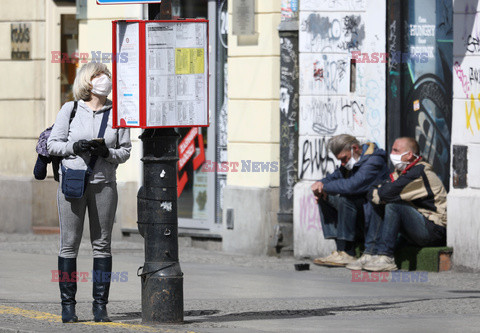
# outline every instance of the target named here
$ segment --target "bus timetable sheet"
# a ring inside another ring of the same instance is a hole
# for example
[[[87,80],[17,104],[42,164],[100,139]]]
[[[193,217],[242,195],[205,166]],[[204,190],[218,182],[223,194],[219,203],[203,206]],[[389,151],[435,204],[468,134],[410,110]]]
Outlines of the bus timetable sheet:
[[[146,26],[146,116],[147,126],[179,126],[208,125],[207,98],[208,77],[206,72],[207,64],[207,24],[195,22],[148,22]]]
[[[139,100],[140,96],[139,87],[139,82],[140,78],[139,71],[139,30],[138,23],[124,23],[118,25],[117,42],[117,51],[118,60],[114,63],[117,68],[117,85],[118,119],[118,123],[124,126],[139,126]]]

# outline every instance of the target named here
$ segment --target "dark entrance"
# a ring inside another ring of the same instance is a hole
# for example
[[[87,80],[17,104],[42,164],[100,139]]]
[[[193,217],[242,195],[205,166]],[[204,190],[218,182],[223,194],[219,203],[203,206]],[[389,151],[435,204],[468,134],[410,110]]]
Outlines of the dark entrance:
[[[390,0],[388,4],[387,23],[387,49],[390,54],[387,70],[387,146],[389,150],[396,137],[403,136],[413,137],[419,142],[422,156],[432,165],[448,190],[449,183],[451,130],[452,118],[452,79],[453,57],[453,9],[451,0]]]

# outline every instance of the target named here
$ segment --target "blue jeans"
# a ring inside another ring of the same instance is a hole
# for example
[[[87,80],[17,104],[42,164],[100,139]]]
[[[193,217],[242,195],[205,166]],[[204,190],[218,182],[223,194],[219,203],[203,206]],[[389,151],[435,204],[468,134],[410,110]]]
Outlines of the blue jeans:
[[[427,219],[413,207],[407,203],[390,203],[385,206],[385,214],[381,230],[381,234],[378,245],[378,254],[392,257],[394,253],[396,240],[399,233],[412,243],[421,247],[430,246],[444,246],[446,241],[446,228],[438,225]]]
[[[380,219],[371,219],[369,213],[367,217],[363,212],[368,211],[367,206],[372,204],[365,202],[365,197],[348,197],[337,195],[329,195],[326,200],[319,199],[320,216],[325,239],[336,239],[348,241],[354,241],[357,229],[365,229],[365,253],[372,254],[376,253],[375,245],[379,235]]]

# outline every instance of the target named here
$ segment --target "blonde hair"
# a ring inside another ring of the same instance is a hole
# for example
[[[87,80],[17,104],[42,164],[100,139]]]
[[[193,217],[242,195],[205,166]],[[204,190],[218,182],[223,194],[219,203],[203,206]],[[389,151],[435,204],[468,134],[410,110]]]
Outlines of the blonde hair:
[[[74,81],[73,88],[73,95],[75,100],[82,100],[87,101],[91,99],[91,91],[92,87],[91,82],[92,78],[100,74],[105,74],[111,78],[111,74],[106,65],[102,63],[98,62],[89,62],[81,67]]]

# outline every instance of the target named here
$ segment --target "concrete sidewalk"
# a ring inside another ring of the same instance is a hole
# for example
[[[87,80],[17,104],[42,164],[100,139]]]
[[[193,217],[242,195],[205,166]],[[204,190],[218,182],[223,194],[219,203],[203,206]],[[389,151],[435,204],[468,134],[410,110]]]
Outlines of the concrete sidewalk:
[[[93,323],[91,311],[91,282],[78,282],[77,313],[82,322],[75,324],[62,324],[60,318],[60,304],[58,283],[51,282],[52,276],[51,270],[56,270],[58,236],[20,235],[0,235],[0,332],[62,332],[129,332],[133,331],[154,332],[374,332],[403,332],[407,331],[426,332],[478,332],[480,325],[478,310],[480,306],[480,274],[458,272],[424,273],[418,282],[406,282],[414,276],[410,273],[387,276],[388,282],[352,282],[352,272],[342,268],[325,268],[311,265],[309,271],[295,272],[293,265],[296,261],[292,258],[254,257],[221,253],[184,246],[180,246],[180,261],[184,275],[185,324],[150,326],[141,324],[140,278],[136,276],[137,268],[143,264],[143,244],[139,242],[113,242],[114,270],[128,276],[127,282],[112,282],[108,312],[115,323]],[[78,262],[78,271],[90,272],[92,263],[89,244],[84,240]],[[358,275],[355,279],[361,279],[367,276]]]

